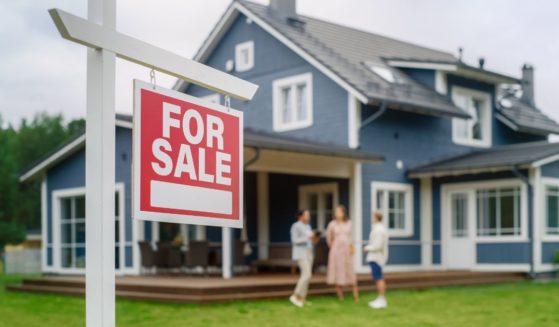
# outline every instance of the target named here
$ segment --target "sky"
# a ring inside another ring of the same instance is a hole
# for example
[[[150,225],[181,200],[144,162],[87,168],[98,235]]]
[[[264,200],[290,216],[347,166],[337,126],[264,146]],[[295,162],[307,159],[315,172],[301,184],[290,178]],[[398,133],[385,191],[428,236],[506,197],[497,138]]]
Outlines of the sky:
[[[522,64],[526,62],[535,66],[536,105],[559,122],[559,100],[555,95],[559,85],[559,1],[495,0],[450,1],[446,0],[298,0],[297,9],[299,13],[453,53],[460,47],[464,48],[464,61],[476,65],[479,57],[485,57],[487,69],[520,77]],[[5,124],[17,124],[22,118],[31,119],[36,112],[62,113],[69,119],[85,116],[86,67],[86,52],[85,47],[60,38],[46,10],[55,7],[86,18],[87,0],[0,0],[0,114]],[[193,56],[229,4],[231,0],[117,0],[117,30],[188,58]],[[132,113],[132,80],[136,78],[149,81],[149,69],[118,59],[116,75],[116,112]],[[156,83],[165,87],[173,87],[175,78],[157,72]],[[255,0],[262,3],[267,0]]]

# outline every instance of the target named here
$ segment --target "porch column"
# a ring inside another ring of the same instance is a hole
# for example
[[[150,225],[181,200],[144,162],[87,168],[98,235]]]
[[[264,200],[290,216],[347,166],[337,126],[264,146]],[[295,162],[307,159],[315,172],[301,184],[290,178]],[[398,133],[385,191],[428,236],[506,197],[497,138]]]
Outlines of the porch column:
[[[531,199],[528,188],[528,201],[532,201],[532,212],[527,214],[532,217],[527,222],[532,225],[527,227],[528,234],[528,239],[532,240],[531,264],[535,273],[536,273],[542,270],[542,262],[541,258],[542,248],[541,238],[542,232],[542,221],[541,217],[544,217],[545,199],[543,192],[541,169],[540,167],[530,169],[529,173],[530,181],[532,186]]]
[[[420,181],[420,213],[421,247],[421,260],[423,268],[428,268],[432,266],[432,247],[433,243],[432,226],[433,213],[432,204],[432,178],[422,178]]]
[[[258,232],[258,255],[259,259],[268,259],[269,231],[269,176],[267,172],[257,172],[257,208],[258,216],[257,220]]]
[[[202,240],[206,240],[206,226],[197,225],[196,228],[195,239],[198,241]]]
[[[362,210],[362,164],[358,162],[353,164],[351,171],[349,194],[350,198],[350,214],[353,218],[353,238],[355,245],[354,266],[357,271],[361,270],[363,263],[363,239],[362,232],[363,220],[368,218],[369,215],[364,216]]]
[[[222,230],[222,277],[225,279],[230,279],[232,276],[232,229],[223,227]]]

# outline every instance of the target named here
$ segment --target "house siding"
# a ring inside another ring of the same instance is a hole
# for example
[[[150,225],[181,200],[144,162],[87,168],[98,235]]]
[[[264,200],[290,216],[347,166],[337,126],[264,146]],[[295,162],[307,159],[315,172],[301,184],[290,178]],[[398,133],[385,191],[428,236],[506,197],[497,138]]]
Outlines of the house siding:
[[[550,264],[554,263],[555,254],[559,252],[559,242],[543,242],[542,245],[542,254],[541,259],[542,263],[546,264]]]
[[[273,131],[273,123],[272,84],[274,80],[305,73],[311,73],[313,77],[313,125],[309,127],[290,131],[281,132],[282,135],[346,146],[348,142],[348,119],[347,110],[348,96],[346,91],[261,28],[255,23],[247,24],[245,16],[240,14],[229,30],[224,36],[219,45],[206,60],[205,64],[220,70],[225,70],[225,63],[229,60],[234,60],[236,44],[251,40],[254,41],[254,67],[248,71],[239,73],[233,70],[232,74],[259,85],[258,91],[253,99],[249,102],[243,102],[232,99],[231,106],[244,112],[244,127],[258,130]],[[205,89],[191,84],[185,92],[195,96],[203,96],[213,93]]]
[[[548,177],[559,178],[559,161],[556,161],[542,166],[541,169],[541,175],[545,177]]]
[[[53,242],[53,230],[52,195],[54,191],[65,189],[85,187],[85,149],[82,149],[67,158],[47,172],[47,238],[49,244]],[[123,183],[125,187],[124,192],[125,197],[124,200],[125,205],[124,210],[125,228],[124,232],[125,236],[125,241],[129,243],[133,241],[133,224],[131,216],[131,185],[132,139],[131,130],[123,128],[117,127],[115,137],[115,179],[116,183]],[[125,245],[125,265],[128,269],[133,266],[133,244]],[[53,266],[53,253],[51,248],[47,248],[47,266]]]

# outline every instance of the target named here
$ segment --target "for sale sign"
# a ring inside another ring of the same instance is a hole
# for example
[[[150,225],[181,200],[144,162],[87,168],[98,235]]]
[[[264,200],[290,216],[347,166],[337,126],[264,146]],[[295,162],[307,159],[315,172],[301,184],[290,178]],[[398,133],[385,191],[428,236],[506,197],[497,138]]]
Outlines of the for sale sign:
[[[171,90],[160,88],[147,83],[134,80],[133,163],[133,211],[135,219],[177,223],[242,228],[243,146],[243,119],[242,112]]]

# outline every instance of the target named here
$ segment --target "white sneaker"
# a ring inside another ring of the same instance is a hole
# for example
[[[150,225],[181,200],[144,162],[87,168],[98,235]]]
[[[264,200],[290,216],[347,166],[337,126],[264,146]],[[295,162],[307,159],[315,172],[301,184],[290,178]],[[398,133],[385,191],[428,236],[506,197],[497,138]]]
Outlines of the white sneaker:
[[[387,308],[387,302],[385,298],[377,298],[377,299],[368,303],[369,307],[373,308],[374,309],[380,309]]]
[[[292,304],[300,308],[302,308],[304,305],[304,303],[298,299],[297,299],[295,295],[291,295],[289,299]]]

